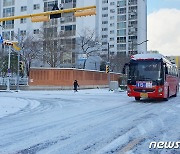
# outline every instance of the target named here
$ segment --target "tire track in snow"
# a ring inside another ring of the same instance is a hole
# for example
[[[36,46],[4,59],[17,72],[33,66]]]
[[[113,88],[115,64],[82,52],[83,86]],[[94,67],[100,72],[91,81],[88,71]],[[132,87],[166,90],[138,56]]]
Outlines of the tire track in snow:
[[[55,142],[58,135],[62,135],[60,134],[51,137],[51,142],[55,144],[52,144],[49,143],[50,147],[56,144],[63,144],[62,146],[66,147],[68,142],[69,144],[73,144],[76,142],[82,143],[80,141],[81,139],[83,143],[90,135],[92,142],[88,144],[82,149],[78,149],[80,152],[84,151],[88,152],[94,149],[97,150],[100,146],[97,141],[91,137],[95,135],[93,134],[98,135],[98,133],[94,133],[95,130],[105,128],[109,125],[116,126],[114,123],[116,123],[120,121],[125,122],[126,120],[131,123],[128,127],[124,127],[123,131],[124,130],[128,130],[128,128],[133,128],[134,126],[137,131],[136,124],[144,122],[143,119],[143,115],[146,119],[148,118],[153,119],[154,115],[148,117],[148,114],[152,113],[157,110],[153,108],[155,104],[148,103],[138,104],[133,102],[129,102],[113,108],[99,110],[81,114],[61,120],[54,121],[44,124],[28,128],[26,126],[24,129],[25,131],[21,130],[13,134],[13,133],[6,139],[10,139],[11,135],[17,137],[17,143],[19,140],[26,141],[27,137],[31,140],[33,136],[38,136],[41,131],[43,135],[48,132],[52,132],[58,130],[58,133],[64,130],[69,130],[71,134],[69,136],[66,140]],[[37,143],[30,144],[30,152],[32,149],[32,153],[38,146],[45,148],[49,148],[49,146],[41,146],[47,144],[44,144],[49,142],[45,138],[40,141],[36,144]],[[120,134],[112,134],[107,140],[103,137],[99,139],[105,140],[104,147],[107,141],[111,142],[115,136]],[[41,107],[34,112],[34,115],[42,113],[42,111],[46,112],[50,111],[49,110],[48,104],[46,110],[38,110],[42,108]],[[133,141],[136,137],[134,139],[131,130],[129,134],[130,140],[128,140],[126,144]],[[51,103],[54,104],[59,103],[58,99],[57,101]],[[102,119],[100,118],[105,119],[99,122],[98,119]],[[138,131],[138,135],[143,133]],[[68,133],[68,132],[64,134],[68,137]],[[129,110],[134,108],[135,110],[131,111]],[[53,110],[55,106],[51,106]],[[126,132],[124,131],[121,135]],[[82,124],[80,123],[85,122]],[[22,116],[23,118],[23,113]]]
[[[123,107],[119,106],[121,107],[117,107],[105,110],[99,111],[100,110],[92,112],[85,114],[79,115],[72,118],[64,119],[63,121],[68,121],[68,124],[64,123],[64,125],[62,125],[62,121],[50,123],[49,125],[49,123],[44,125],[45,126],[41,125],[39,127],[29,128],[27,130],[25,129],[19,132],[16,132],[14,137],[18,140],[24,140],[26,138],[32,137],[31,136],[33,132],[37,132],[38,135],[38,132],[42,132],[44,130],[48,131],[48,130],[53,128],[57,128],[60,123],[61,123],[61,127],[64,129],[69,127],[69,125],[73,127],[72,128],[75,126],[77,126],[77,123],[83,121],[87,121],[91,119],[93,120],[95,116],[96,117],[103,116],[107,114],[112,112],[112,113],[116,115],[116,112],[120,110]],[[11,136],[14,134],[9,134],[9,136]],[[6,136],[7,138],[8,140],[8,136]]]

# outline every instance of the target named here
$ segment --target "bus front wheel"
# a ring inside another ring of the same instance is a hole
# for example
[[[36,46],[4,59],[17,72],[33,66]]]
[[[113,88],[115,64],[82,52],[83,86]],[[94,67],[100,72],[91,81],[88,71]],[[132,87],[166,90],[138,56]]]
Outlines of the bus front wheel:
[[[135,100],[138,101],[140,100],[140,97],[135,97]]]

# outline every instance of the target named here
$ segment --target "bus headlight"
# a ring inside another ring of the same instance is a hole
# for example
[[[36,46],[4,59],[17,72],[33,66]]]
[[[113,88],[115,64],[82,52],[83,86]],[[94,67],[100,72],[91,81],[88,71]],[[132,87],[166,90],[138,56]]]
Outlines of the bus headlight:
[[[163,88],[160,87],[158,90],[159,93],[163,91]]]

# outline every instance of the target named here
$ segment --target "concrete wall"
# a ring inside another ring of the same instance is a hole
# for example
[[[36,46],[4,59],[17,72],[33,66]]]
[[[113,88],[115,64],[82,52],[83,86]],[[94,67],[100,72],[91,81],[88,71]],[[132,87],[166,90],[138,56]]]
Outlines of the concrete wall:
[[[29,82],[29,86],[55,86],[68,87],[72,87],[74,80],[78,80],[79,85],[82,87],[82,86],[87,87],[92,87],[97,86],[108,85],[108,78],[106,73],[105,72],[91,71],[83,70],[71,69],[67,69],[49,68],[31,68],[30,71]],[[110,73],[111,81],[118,81],[118,80],[121,75],[121,74]]]

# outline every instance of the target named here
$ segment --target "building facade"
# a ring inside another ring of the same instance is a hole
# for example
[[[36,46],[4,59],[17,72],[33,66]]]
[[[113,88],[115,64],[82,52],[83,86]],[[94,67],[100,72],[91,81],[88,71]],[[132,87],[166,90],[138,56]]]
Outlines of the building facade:
[[[31,22],[31,18],[27,18],[9,21],[1,22],[0,32],[4,39],[13,40],[17,40],[17,34],[19,29],[21,37],[21,39],[27,36],[31,36],[34,38],[38,38],[43,36],[42,43],[42,49],[44,53],[46,53],[53,48],[60,53],[55,54],[58,62],[56,67],[75,67],[76,63],[75,63],[77,55],[75,54],[76,48],[76,38],[79,37],[79,32],[88,27],[95,30],[95,16],[78,18],[74,17],[74,13],[65,13],[60,16],[62,18],[52,19],[48,22]],[[38,13],[47,11],[51,11],[55,4],[61,9],[66,9],[70,8],[83,7],[91,5],[95,5],[95,0],[90,1],[92,2],[81,0],[31,0],[31,2],[28,0],[0,0],[0,18],[12,16],[17,16],[21,15]],[[45,61],[46,61],[46,54],[42,54],[42,59],[43,63],[39,63],[39,59],[35,65],[48,66]],[[8,47],[3,45],[1,51],[5,52]],[[86,24],[89,23],[91,24]]]
[[[118,55],[124,54],[125,55],[129,55],[137,53],[146,53],[147,51],[147,4],[146,0],[101,0],[97,1],[96,0],[97,12],[98,12],[96,18],[97,22],[96,25],[96,32],[97,36],[101,38],[103,48],[102,50],[104,54],[107,54],[108,47],[109,45],[109,50],[111,55],[117,54]]]
[[[1,23],[0,32],[4,39],[15,40],[19,29],[21,36],[26,36],[30,35],[34,37],[38,39],[40,32],[44,37],[42,45],[42,49],[44,53],[48,53],[53,47],[55,51],[59,52],[54,56],[58,62],[56,65],[51,65],[54,67],[76,67],[76,63],[78,55],[80,49],[76,48],[77,40],[83,31],[89,28],[96,33],[96,38],[101,41],[102,48],[100,54],[107,54],[109,48],[109,50],[111,55],[129,55],[137,53],[146,53],[147,49],[147,4],[146,0],[75,0],[31,0],[31,4],[28,0],[0,0],[0,17],[16,16],[21,15],[28,14],[32,14],[52,10],[55,3],[60,8],[66,9],[70,8],[81,7],[96,5],[96,16],[92,16],[82,17],[78,18],[74,17],[73,13],[65,13],[61,15],[61,18],[56,19],[52,19],[48,22],[32,22],[30,18],[25,19],[21,19],[3,22]],[[43,63],[40,63],[39,60],[34,65],[47,66],[46,59],[50,57],[46,54],[41,55]],[[2,52],[4,51],[9,47],[3,46]],[[51,61],[54,60],[52,55]],[[50,45],[49,40],[52,40]],[[93,63],[96,65],[96,62]]]

